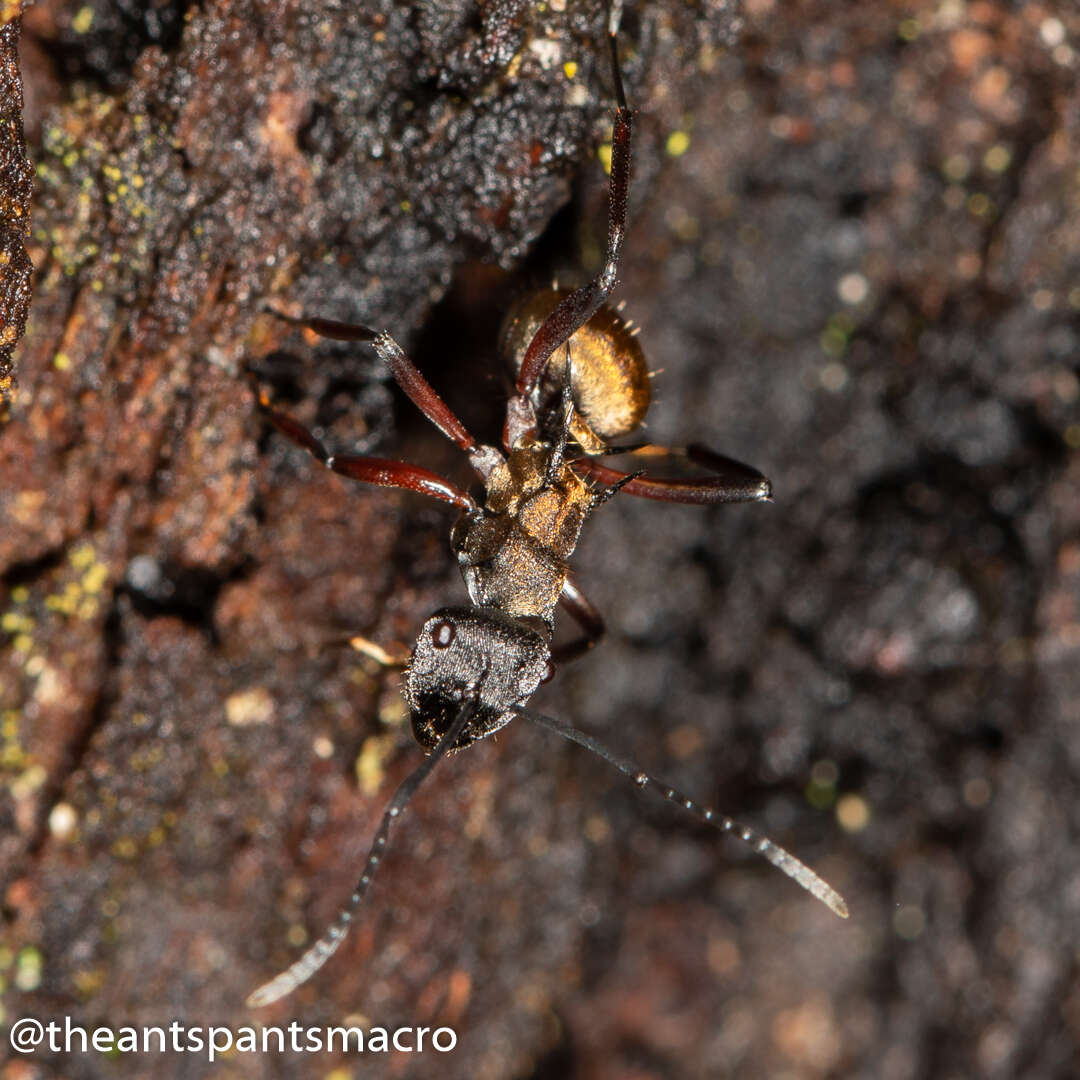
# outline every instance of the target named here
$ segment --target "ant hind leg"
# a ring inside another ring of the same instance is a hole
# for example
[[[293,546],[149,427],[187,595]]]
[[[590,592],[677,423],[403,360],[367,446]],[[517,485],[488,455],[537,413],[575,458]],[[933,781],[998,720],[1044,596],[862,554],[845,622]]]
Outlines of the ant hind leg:
[[[552,661],[557,664],[578,658],[593,647],[602,637],[605,632],[605,622],[599,611],[584,594],[574,580],[567,574],[559,600],[563,607],[581,628],[582,634],[572,640],[553,647],[551,654]]]

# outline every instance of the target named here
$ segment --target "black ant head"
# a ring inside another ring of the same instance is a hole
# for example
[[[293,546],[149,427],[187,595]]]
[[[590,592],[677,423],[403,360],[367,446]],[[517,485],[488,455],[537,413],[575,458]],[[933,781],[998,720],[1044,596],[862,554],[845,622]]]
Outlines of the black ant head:
[[[451,607],[439,610],[426,621],[418,637],[405,675],[403,695],[411,710],[414,736],[425,749],[431,750],[460,713],[464,699],[479,688],[475,712],[453,749],[460,749],[499,730],[515,717],[514,707],[525,704],[540,684],[553,674],[548,639],[544,633],[493,608]]]

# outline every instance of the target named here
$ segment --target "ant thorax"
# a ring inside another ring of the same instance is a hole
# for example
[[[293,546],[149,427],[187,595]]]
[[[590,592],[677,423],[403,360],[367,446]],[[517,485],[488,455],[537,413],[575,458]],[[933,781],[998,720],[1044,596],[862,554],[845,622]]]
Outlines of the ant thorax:
[[[583,524],[597,500],[593,489],[564,461],[561,447],[523,437],[486,479],[485,506],[461,515],[450,536],[472,603],[481,608],[494,608],[514,618],[538,618],[550,630],[554,624],[554,611],[566,584],[568,560],[576,547]]]

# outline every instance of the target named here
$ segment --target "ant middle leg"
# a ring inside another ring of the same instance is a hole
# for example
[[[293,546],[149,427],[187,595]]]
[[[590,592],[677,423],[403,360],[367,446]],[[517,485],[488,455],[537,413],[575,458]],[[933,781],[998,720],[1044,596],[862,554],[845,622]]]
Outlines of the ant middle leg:
[[[569,573],[564,582],[559,602],[582,630],[582,634],[578,637],[552,648],[551,658],[554,663],[561,663],[578,658],[594,646],[602,637],[605,631],[604,619],[599,611],[583,593]]]
[[[601,464],[593,458],[576,458],[572,463],[575,470],[590,478],[609,485],[619,485],[619,489],[630,495],[662,501],[703,505],[729,503],[772,501],[772,489],[770,481],[756,469],[698,444],[693,444],[677,455],[710,470],[711,476],[669,478],[651,477],[644,473],[625,473]]]

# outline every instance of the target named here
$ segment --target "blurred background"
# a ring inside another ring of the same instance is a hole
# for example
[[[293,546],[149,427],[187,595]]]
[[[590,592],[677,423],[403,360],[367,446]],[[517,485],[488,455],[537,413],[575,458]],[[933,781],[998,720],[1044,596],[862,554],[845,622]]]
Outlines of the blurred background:
[[[453,1055],[231,1055],[218,1075],[533,1078],[1069,1077],[1080,1041],[1080,878],[1075,791],[1080,763],[1080,20],[1075,4],[948,1],[626,3],[619,49],[636,125],[631,218],[619,291],[656,373],[647,437],[674,446],[697,440],[757,466],[773,480],[773,505],[701,508],[616,497],[588,522],[573,570],[609,625],[605,641],[536,694],[535,707],[585,728],[676,786],[766,832],[821,872],[848,900],[844,923],[751,853],[631,786],[600,761],[523,722],[441,765],[400,824],[353,935],[321,973],[285,1003],[251,1014],[243,999],[324,929],[350,891],[389,793],[417,762],[395,676],[342,644],[351,633],[408,645],[431,610],[466,597],[447,543],[454,512],[414,495],[347,484],[270,430],[255,408],[243,364],[334,448],[404,458],[469,483],[468,467],[360,349],[315,340],[266,314],[267,306],[388,327],[476,434],[497,440],[508,386],[494,349],[503,313],[530,286],[584,282],[602,257],[612,99],[601,4],[576,0],[398,3],[45,1],[25,11],[21,47],[27,150],[37,170],[29,251],[37,269],[28,335],[15,353],[19,389],[0,437],[0,998],[5,1022],[27,1015],[95,1024],[449,1024],[459,1033]],[[38,1056],[0,1065],[0,1077],[202,1075],[197,1056]]]

